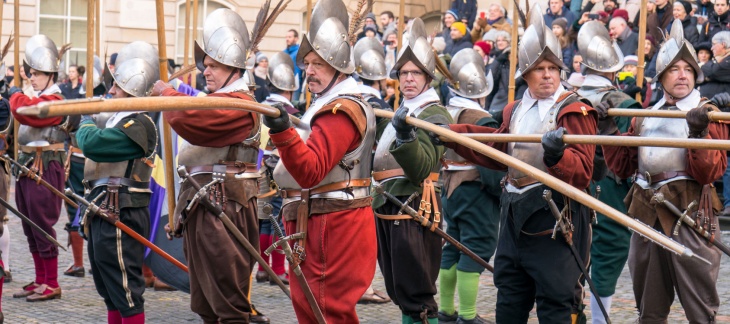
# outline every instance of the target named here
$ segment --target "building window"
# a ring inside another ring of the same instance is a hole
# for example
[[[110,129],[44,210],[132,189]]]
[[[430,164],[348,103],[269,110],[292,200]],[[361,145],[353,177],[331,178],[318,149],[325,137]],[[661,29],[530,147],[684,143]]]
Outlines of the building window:
[[[183,64],[184,57],[185,33],[185,1],[181,1],[178,5],[176,32],[175,60],[176,64]],[[215,10],[221,8],[226,8],[236,11],[233,7],[220,1],[206,0],[198,0],[198,16],[196,40],[202,40],[203,22],[207,16]],[[193,65],[194,55],[194,43],[191,39],[189,51],[190,61]],[[191,2],[191,16],[192,18],[193,7],[192,0],[188,0]],[[191,29],[193,24],[191,19]]]
[[[59,49],[63,44],[71,43],[72,47],[62,59],[64,65],[60,68],[65,71],[69,65],[74,64],[81,65],[85,65],[86,61],[87,29],[87,12],[88,0],[39,0],[38,8],[39,8],[38,32],[51,38]]]

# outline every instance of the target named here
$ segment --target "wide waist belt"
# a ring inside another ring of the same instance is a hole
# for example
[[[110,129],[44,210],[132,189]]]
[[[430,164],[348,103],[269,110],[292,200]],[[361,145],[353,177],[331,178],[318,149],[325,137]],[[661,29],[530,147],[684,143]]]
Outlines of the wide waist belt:
[[[687,172],[679,171],[668,171],[652,175],[648,175],[642,174],[637,172],[636,177],[645,181],[649,183],[649,184],[653,184],[670,179],[677,177],[684,176],[691,176]]]
[[[405,175],[403,169],[391,169],[393,170],[377,171],[372,171],[372,178],[376,181],[380,182],[380,181],[389,179],[397,177],[404,177]],[[433,182],[437,182],[439,178],[439,173],[435,173],[431,172],[427,179]]]
[[[539,181],[531,177],[527,176],[522,177],[517,179],[507,176],[505,179],[506,182],[519,189],[533,184],[539,183]]]
[[[394,221],[395,220],[403,220],[412,219],[412,217],[408,215],[390,215],[375,213],[376,217],[380,218],[381,219]]]
[[[70,153],[84,154],[83,153],[83,151],[79,148],[72,146],[70,148]]]
[[[225,165],[225,172],[230,173],[237,174],[247,172],[258,172],[258,167],[254,164],[244,163],[236,165],[233,164]],[[214,165],[203,165],[201,166],[191,166],[187,167],[188,172],[192,175],[203,173],[214,173]]]
[[[35,153],[39,149],[42,151],[65,151],[65,148],[64,143],[58,143],[40,147],[36,147],[20,145],[19,148],[21,152],[29,154]]]
[[[92,180],[84,180],[83,183],[86,189],[92,189],[104,185],[119,185],[124,186],[129,188],[140,189],[149,189],[150,183],[149,181],[145,182],[141,181],[137,181],[126,178],[111,177]]]
[[[371,183],[371,179],[351,179],[353,180],[337,182],[310,189],[310,196],[311,196],[328,192],[339,191],[349,188],[362,187],[369,187]],[[279,191],[282,198],[296,198],[301,197],[301,189],[283,189]]]

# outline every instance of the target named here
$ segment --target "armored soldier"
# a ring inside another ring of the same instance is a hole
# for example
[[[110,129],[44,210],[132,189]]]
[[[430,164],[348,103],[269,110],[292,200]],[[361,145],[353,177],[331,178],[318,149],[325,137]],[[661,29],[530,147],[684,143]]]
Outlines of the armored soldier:
[[[225,211],[240,232],[258,249],[257,201],[258,179],[257,165],[260,117],[247,111],[219,110],[189,110],[164,113],[164,117],[184,140],[178,151],[178,162],[187,168],[189,174],[202,184],[219,181],[212,189],[223,194],[214,202],[223,206]],[[267,318],[257,315],[248,298],[250,289],[250,275],[254,265],[253,257],[230,235],[220,220],[198,203],[188,211],[184,210],[197,191],[187,181],[181,184],[176,213],[177,218],[175,232],[185,237],[185,252],[190,271],[191,308],[207,323],[241,320],[253,322],[268,322]],[[196,42],[194,55],[197,68],[206,76],[206,85],[211,97],[223,97],[254,101],[242,76],[246,68],[245,63],[250,45],[249,35],[243,19],[231,9],[216,9],[205,19],[202,42]],[[187,96],[161,81],[157,81],[152,93],[164,96]]]
[[[603,146],[606,161],[611,170],[624,179],[635,174],[635,181],[625,199],[629,215],[661,231],[712,263],[689,262],[645,240],[637,234],[632,234],[628,260],[640,322],[666,322],[676,291],[689,323],[714,323],[720,301],[716,288],[721,252],[685,225],[672,230],[677,219],[668,209],[651,201],[655,193],[661,193],[667,201],[683,211],[694,200],[699,201],[700,210],[691,216],[718,240],[720,235],[715,236],[718,226],[716,213],[722,208],[712,183],[723,175],[727,164],[726,151],[673,148],[645,147],[636,148]],[[717,109],[716,103],[703,99],[695,88],[695,82],[701,82],[704,78],[691,43],[684,39],[681,21],[675,19],[670,35],[659,51],[657,59],[657,75],[665,94],[651,109],[687,111],[687,119],[647,118],[634,118],[627,132],[620,135],[646,137],[728,139],[728,130],[725,124],[711,123],[706,112]],[[600,133],[619,135],[617,124],[603,106],[598,106]]]
[[[274,168],[279,158],[278,152],[268,138],[268,129],[262,129],[262,144],[264,148],[264,155],[263,162],[260,172],[262,176],[260,180],[260,196],[258,200],[259,212],[259,220],[260,246],[261,256],[268,261],[270,256],[272,269],[285,284],[289,282],[285,267],[285,256],[280,253],[273,253],[269,256],[263,252],[274,242],[274,230],[267,214],[262,211],[263,204],[269,203],[273,206],[272,214],[278,215],[282,204],[282,199],[276,190],[275,182],[271,182]],[[294,115],[301,115],[291,102],[293,92],[299,88],[298,79],[294,73],[294,62],[289,55],[284,52],[280,52],[271,57],[267,71],[267,76],[269,95],[263,103],[271,105],[278,104],[283,105],[288,113]],[[257,282],[269,281],[269,276],[260,264],[256,276]],[[280,220],[280,227],[284,227]],[[275,285],[274,280],[269,283]]]
[[[21,89],[14,87],[10,89],[11,96],[10,103],[13,116],[20,125],[17,140],[20,146],[19,162],[26,165],[61,192],[64,187],[64,168],[65,154],[64,143],[68,138],[68,129],[73,128],[67,117],[40,118],[20,115],[16,112],[18,108],[37,104],[44,101],[63,100],[60,90],[56,84],[59,54],[56,46],[50,38],[39,34],[30,38],[26,44],[24,68],[29,77],[36,97],[32,98],[22,93]],[[61,297],[61,289],[58,283],[58,248],[40,233],[23,223],[23,230],[28,240],[29,248],[33,258],[36,276],[34,281],[24,286],[21,292],[14,294],[15,298],[25,298],[29,301],[42,301]],[[28,177],[19,175],[16,184],[16,203],[20,212],[26,215],[48,233],[55,237],[53,226],[59,219],[62,199]]]
[[[303,37],[295,62],[306,74],[309,89],[314,95],[314,101],[295,128],[291,127],[286,109],[280,105],[281,116],[275,118],[265,117],[264,122],[269,128],[271,140],[278,150],[281,158],[274,170],[274,179],[280,188],[283,204],[280,215],[284,220],[287,234],[306,234],[303,239],[296,240],[293,245],[295,263],[300,265],[309,287],[300,285],[298,281],[290,281],[293,306],[299,321],[303,323],[316,323],[313,304],[308,305],[305,296],[309,288],[326,320],[331,323],[358,323],[355,305],[370,284],[374,274],[377,250],[374,244],[367,244],[375,241],[375,229],[370,195],[371,152],[375,139],[375,118],[370,106],[362,99],[356,81],[350,76],[355,70],[348,41],[348,19],[347,8],[341,0],[324,0],[318,2],[313,10],[310,32]],[[363,242],[354,245],[347,242]]]
[[[604,24],[598,21],[589,21],[582,26],[578,35],[578,46],[583,58],[582,67],[585,80],[578,94],[590,101],[593,107],[601,106],[623,108],[642,108],[641,104],[614,86],[617,72],[623,68],[624,57],[616,42],[612,41]],[[602,214],[598,213],[593,225],[591,251],[591,275],[597,292],[606,311],[610,314],[610,308],[617,281],[628,257],[629,243],[631,234],[627,228]],[[629,179],[620,178],[606,168],[602,150],[597,146],[593,179],[597,180],[593,189],[600,187],[599,199],[622,213],[627,213],[623,199],[630,188]],[[592,323],[606,323],[595,296],[591,294]],[[621,132],[627,132],[630,121],[630,117],[619,117],[615,119]]]
[[[86,200],[93,202],[109,215],[117,219],[144,237],[148,237],[150,229],[150,212],[148,208],[151,196],[150,183],[157,143],[157,130],[152,119],[143,112],[100,113],[93,117],[84,115],[76,135],[76,142],[86,158],[83,183],[87,193]],[[120,230],[107,220],[82,207],[84,231],[88,234],[88,253],[93,272],[95,287],[106,303],[108,323],[144,323],[144,298],[145,282],[142,272],[145,246]],[[140,41],[136,41],[125,46],[119,51],[109,93],[114,99],[150,96],[154,82],[159,78],[159,60],[157,50],[150,44]]]
[[[467,161],[448,148],[443,159],[442,175],[443,179],[443,189],[441,193],[444,220],[447,225],[447,233],[453,237],[458,237],[461,243],[485,260],[489,260],[496,248],[499,220],[500,179],[504,176],[503,172],[488,169]],[[482,323],[486,322],[476,313],[476,301],[480,275],[485,269],[468,256],[463,254],[454,246],[448,243],[443,248],[439,277],[441,302],[439,314],[439,323]],[[491,74],[484,76],[484,61],[478,53],[470,48],[459,51],[453,56],[449,68],[452,77],[450,89],[454,95],[446,108],[456,123],[477,125],[496,128],[500,125],[483,108],[486,96],[491,92],[493,85]],[[459,297],[458,315],[454,306],[454,297],[457,290]]]
[[[409,45],[402,48],[391,73],[400,81],[400,88],[404,99],[395,116],[379,138],[374,160],[372,177],[383,189],[404,202],[413,194],[420,194],[422,199],[410,199],[409,205],[417,210],[422,206],[430,206],[422,210],[432,219],[434,226],[440,226],[440,198],[436,194],[440,160],[444,152],[444,147],[433,145],[429,140],[427,131],[419,130],[405,122],[405,117],[409,115],[432,123],[449,124],[453,120],[445,108],[441,106],[438,94],[430,85],[435,75],[435,56],[428,41],[423,21],[416,17],[405,42]],[[423,228],[419,223],[409,220],[411,216],[397,215],[401,207],[378,196],[373,203],[377,219],[378,243],[378,263],[383,275],[388,295],[401,310],[403,323],[437,323],[438,307],[434,299],[436,292],[435,282],[438,275],[441,258],[441,238],[430,230]]]
[[[446,143],[458,154],[470,161],[496,170],[507,170],[501,201],[501,225],[495,260],[494,283],[498,290],[496,316],[497,323],[525,323],[536,301],[540,322],[563,323],[571,321],[572,314],[577,313],[574,289],[582,273],[563,238],[552,239],[555,220],[543,198],[543,191],[549,188],[528,175],[494,161],[458,144]],[[451,129],[458,132],[529,134],[543,134],[542,143],[493,143],[493,147],[521,160],[581,190],[588,188],[592,176],[595,147],[591,145],[567,145],[561,140],[564,133],[592,135],[596,133],[596,117],[594,109],[578,95],[565,90],[560,83],[560,70],[569,70],[562,61],[559,42],[546,26],[538,8],[532,8],[530,23],[519,46],[519,70],[517,74],[525,79],[529,87],[522,99],[505,106],[502,126],[498,129],[472,125],[450,125]],[[590,239],[589,211],[583,206],[553,191],[554,201],[571,221],[573,242],[582,259],[586,260]]]

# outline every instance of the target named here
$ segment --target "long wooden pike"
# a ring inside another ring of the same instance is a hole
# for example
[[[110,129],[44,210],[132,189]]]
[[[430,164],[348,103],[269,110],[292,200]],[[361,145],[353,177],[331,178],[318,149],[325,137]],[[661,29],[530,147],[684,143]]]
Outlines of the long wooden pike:
[[[629,146],[636,147],[640,146],[667,147],[695,149],[730,150],[730,140],[705,139],[683,138],[653,138],[633,136],[614,136],[592,135],[563,135],[563,140],[565,144],[601,145],[610,146]],[[513,142],[540,143],[542,138],[542,134],[499,134],[479,133],[461,134],[483,143],[488,143],[493,142],[498,143]],[[448,139],[442,138],[442,141],[448,141]]]
[[[20,13],[19,0],[14,0],[14,30],[15,34],[14,43],[14,86],[21,88],[21,78],[20,51],[20,39],[19,35],[20,25]],[[14,145],[13,152],[17,156],[19,149],[19,144],[17,139],[19,130],[19,123],[15,122],[14,121],[13,126]]]
[[[675,110],[661,110],[639,109],[612,108],[607,111],[609,116],[617,117],[621,116],[626,117],[648,117],[671,118],[677,118],[681,119],[686,118],[687,111]],[[730,113],[712,111],[707,113],[711,121],[730,121]]]
[[[87,7],[87,44],[86,53],[87,57],[86,62],[86,78],[85,82],[86,98],[92,98],[93,94],[94,56],[94,24],[95,2],[96,0],[88,0]]]
[[[604,215],[625,226],[662,247],[684,257],[694,257],[700,260],[706,261],[698,256],[691,250],[650,227],[616,210],[579,189],[572,186],[532,166],[496,149],[460,134],[436,125],[411,117],[407,117],[406,122],[412,125],[439,135],[482,154],[498,162],[516,169],[570,198]],[[389,118],[395,116],[393,112],[375,109],[374,112],[376,117]]]
[[[517,55],[518,39],[518,22],[523,21],[523,28],[527,28],[526,20],[523,13],[521,20],[519,14],[521,13],[518,2],[517,0],[513,0],[513,16],[512,18],[513,22],[511,30],[511,39],[509,59],[510,69],[510,76],[514,76],[516,73],[516,67],[518,59]],[[516,81],[514,77],[510,77],[508,85],[508,102],[514,101],[516,91],[515,87]]]
[[[164,156],[165,176],[165,180],[167,193],[168,213],[168,220],[170,229],[175,228],[174,219],[174,214],[176,202],[175,192],[174,169],[174,160],[172,146],[172,133],[169,123],[162,117],[163,142],[164,144],[163,152]],[[168,71],[166,49],[164,14],[164,0],[156,0],[156,12],[158,43],[158,49],[160,64],[160,79],[164,82],[168,82]]]
[[[645,60],[645,44],[646,36],[647,14],[647,0],[641,0],[640,13],[639,17],[638,54],[637,52],[638,60],[636,81],[636,85],[641,88],[644,84]],[[640,93],[637,93],[635,98],[640,104],[643,100]]]

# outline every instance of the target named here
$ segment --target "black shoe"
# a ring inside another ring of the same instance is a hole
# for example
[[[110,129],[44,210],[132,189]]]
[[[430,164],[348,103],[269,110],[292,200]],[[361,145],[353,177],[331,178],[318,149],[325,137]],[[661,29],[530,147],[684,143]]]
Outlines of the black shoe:
[[[438,315],[438,320],[439,324],[455,324],[459,318],[458,313],[459,312],[454,312],[454,314],[450,315],[446,314],[439,310]]]
[[[264,315],[262,314],[258,314],[256,315],[250,315],[249,321],[253,324],[266,324],[270,323],[270,319]]]
[[[289,279],[287,274],[285,273],[276,276],[286,285],[289,285]],[[269,283],[273,286],[278,284],[273,280],[270,280]]]
[[[487,324],[492,323],[482,318],[477,314],[475,318],[467,320],[462,318],[461,316],[458,316],[458,321],[457,319],[456,324]]]
[[[81,278],[85,277],[85,271],[84,267],[78,267],[71,265],[63,274],[67,276],[77,277]]]
[[[269,276],[267,272],[265,271],[257,271],[255,278],[258,283],[269,281]]]
[[[12,282],[12,274],[10,270],[8,270],[4,272],[4,281],[5,283],[9,283]]]

